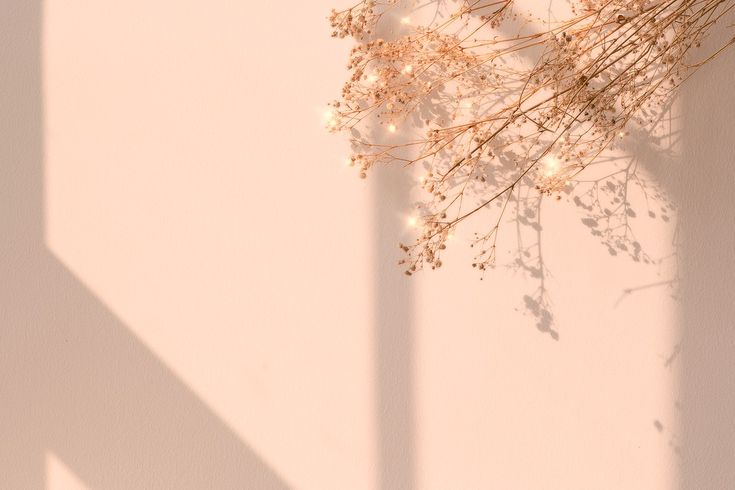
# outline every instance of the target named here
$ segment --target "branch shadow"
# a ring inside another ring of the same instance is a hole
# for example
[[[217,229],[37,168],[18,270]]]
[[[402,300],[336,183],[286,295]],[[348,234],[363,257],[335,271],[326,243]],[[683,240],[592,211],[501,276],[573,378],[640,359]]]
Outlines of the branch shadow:
[[[0,88],[0,261],[3,282],[0,288],[0,391],[4,399],[0,411],[0,488],[39,490],[45,488],[45,461],[48,452],[58,455],[90,488],[265,489],[287,489],[286,483],[248,446],[244,443],[116,317],[47,250],[44,243],[43,180],[43,105],[41,89],[41,1],[1,0],[0,5],[0,66],[4,67]]]
[[[573,202],[585,215],[581,220],[613,256],[623,255],[638,263],[649,264],[656,261],[632,235],[617,236],[610,231],[614,228],[629,230],[627,218],[641,216],[668,222],[670,215],[677,214],[679,270],[675,279],[630,288],[623,291],[623,297],[643,288],[680,284],[676,295],[679,302],[682,339],[665,365],[681,362],[681,425],[675,449],[682,457],[680,487],[688,489],[735,488],[735,467],[732,456],[735,445],[735,342],[735,304],[732,300],[735,260],[732,253],[735,243],[735,212],[731,189],[735,179],[731,142],[735,140],[735,126],[729,123],[735,113],[735,95],[732,91],[735,54],[730,50],[703,68],[683,88],[681,109],[683,125],[679,134],[684,156],[676,158],[651,141],[651,134],[630,134],[622,148],[627,155],[617,158],[624,171],[621,177],[593,181],[592,205],[573,193]],[[409,393],[410,334],[404,330],[409,322],[409,312],[398,314],[401,329],[385,330],[395,312],[387,310],[408,299],[406,286],[388,282],[389,272],[381,268],[376,282],[378,327],[378,352],[401,335],[390,361],[378,355],[382,397],[396,396],[401,385]],[[406,202],[395,203],[411,184],[382,170],[375,195],[377,208],[376,243],[378,263],[392,265],[394,240],[402,232],[388,223],[395,223],[395,209],[406,209]],[[633,210],[624,193],[632,183],[628,167],[639,162],[653,177],[651,200],[643,207]],[[541,281],[538,297],[527,295],[526,308],[539,322],[539,330],[552,333],[553,318],[550,308],[543,301],[545,290]],[[402,419],[394,412],[381,412],[382,458],[394,462],[401,459],[386,443],[394,434],[396,420],[411,420],[408,414]],[[540,203],[529,199],[530,207],[521,208],[519,226],[539,228]],[[545,272],[539,246],[538,259],[525,260],[519,266],[533,277],[544,277]],[[606,204],[599,204],[598,192],[602,188],[610,201],[621,209],[619,222],[611,226]],[[707,42],[710,46],[722,46],[727,40],[724,28]],[[405,453],[410,450],[410,431],[405,423],[402,448]],[[406,377],[402,384],[390,378],[395,369]],[[421,114],[422,119],[437,116],[436,108]],[[664,428],[656,418],[654,426],[660,433]],[[531,217],[525,211],[532,208],[537,210]],[[401,352],[406,357],[402,365],[398,360]],[[409,405],[408,399],[392,403]],[[394,488],[384,480],[383,488]]]

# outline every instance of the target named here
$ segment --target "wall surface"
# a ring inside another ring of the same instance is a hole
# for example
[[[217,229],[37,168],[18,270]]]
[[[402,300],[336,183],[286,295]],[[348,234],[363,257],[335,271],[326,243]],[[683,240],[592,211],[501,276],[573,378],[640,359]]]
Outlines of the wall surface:
[[[0,308],[0,489],[488,489],[718,489],[734,487],[735,340],[733,300],[735,214],[731,195],[735,53],[730,51],[693,77],[666,121],[667,135],[655,145],[634,134],[616,157],[623,163],[634,159],[653,193],[633,192],[631,227],[647,258],[639,261],[603,245],[583,221],[588,216],[572,199],[542,201],[535,213],[509,223],[499,267],[479,279],[464,236],[455,237],[443,269],[407,278],[394,265],[400,254],[396,243],[409,235],[411,175],[383,169],[364,182],[343,164],[349,143],[323,130],[324,105],[340,92],[350,42],[330,39],[326,17],[335,0],[303,2],[0,0]]]

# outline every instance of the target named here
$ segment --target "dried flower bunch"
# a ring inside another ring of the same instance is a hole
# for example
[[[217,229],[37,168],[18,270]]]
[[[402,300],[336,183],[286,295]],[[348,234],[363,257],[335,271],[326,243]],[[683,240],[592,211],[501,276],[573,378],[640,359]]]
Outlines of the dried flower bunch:
[[[421,168],[420,184],[426,193],[420,204],[416,241],[400,247],[408,254],[402,262],[408,275],[427,266],[440,268],[447,241],[459,225],[486,208],[494,214],[477,221],[482,230],[474,234],[471,245],[478,251],[473,266],[483,270],[494,264],[498,231],[509,201],[526,185],[542,196],[556,196],[632,128],[637,131],[655,126],[678,85],[695,69],[735,41],[692,62],[689,51],[698,46],[712,25],[735,6],[735,0],[576,0],[568,20],[551,23],[516,11],[513,0],[468,0],[452,4],[437,1],[438,19],[416,26],[404,16],[397,34],[380,36],[390,16],[407,7],[401,0],[363,0],[349,9],[332,12],[330,19],[334,37],[352,37],[359,42],[352,48],[348,65],[351,74],[343,89],[341,99],[331,104],[328,126],[333,131],[350,131],[353,151],[350,161],[364,178],[374,165],[396,164]],[[372,131],[377,123],[385,133]],[[528,28],[543,25],[539,33]]]

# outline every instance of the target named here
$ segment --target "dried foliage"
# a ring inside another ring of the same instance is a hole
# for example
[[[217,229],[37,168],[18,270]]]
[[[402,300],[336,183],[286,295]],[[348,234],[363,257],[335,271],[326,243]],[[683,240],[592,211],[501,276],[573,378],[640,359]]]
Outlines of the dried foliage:
[[[420,201],[416,241],[400,246],[408,255],[401,262],[409,275],[426,266],[440,267],[447,242],[459,225],[486,208],[491,213],[472,224],[480,227],[470,242],[477,252],[473,266],[483,271],[494,264],[499,229],[510,203],[533,201],[518,218],[534,217],[536,203],[544,196],[559,197],[580,181],[580,173],[602,159],[603,151],[620,144],[631,131],[646,132],[658,124],[677,87],[698,67],[734,42],[735,38],[714,52],[691,55],[713,24],[735,7],[735,0],[578,0],[572,3],[568,20],[556,23],[518,12],[513,0],[469,0],[455,3],[435,2],[437,14],[422,26],[401,15],[410,3],[397,0],[363,0],[349,9],[331,12],[330,20],[335,38],[351,37],[358,41],[352,49],[348,64],[350,75],[339,100],[331,103],[327,126],[333,131],[349,131],[353,149],[350,161],[364,178],[375,165],[419,166],[425,198]],[[573,202],[595,215],[589,225],[612,250],[623,250],[636,260],[646,260],[639,244],[629,236],[626,221],[631,214],[623,188],[595,180]],[[517,265],[543,277],[543,262],[531,266],[521,257]],[[630,166],[611,174],[622,183],[634,178]],[[399,28],[392,35],[382,26],[398,19]],[[600,195],[607,195],[617,213],[600,204]],[[541,310],[539,327],[550,328]],[[536,299],[531,306],[539,307],[544,298]],[[607,219],[607,231],[597,224]],[[376,123],[385,134],[374,131]]]

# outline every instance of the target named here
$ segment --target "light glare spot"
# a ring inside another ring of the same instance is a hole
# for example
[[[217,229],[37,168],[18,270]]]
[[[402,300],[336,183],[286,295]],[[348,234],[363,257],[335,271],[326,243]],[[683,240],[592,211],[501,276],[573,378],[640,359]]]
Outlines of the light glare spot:
[[[558,158],[554,155],[549,155],[544,158],[543,169],[545,177],[551,177],[557,173],[560,167],[560,163]]]

